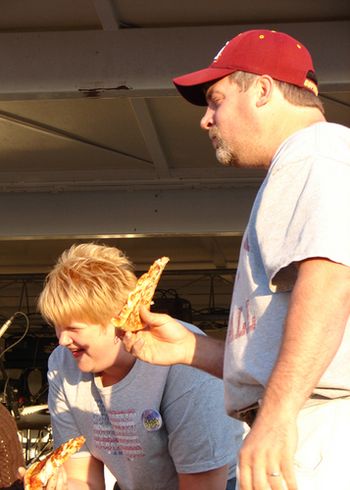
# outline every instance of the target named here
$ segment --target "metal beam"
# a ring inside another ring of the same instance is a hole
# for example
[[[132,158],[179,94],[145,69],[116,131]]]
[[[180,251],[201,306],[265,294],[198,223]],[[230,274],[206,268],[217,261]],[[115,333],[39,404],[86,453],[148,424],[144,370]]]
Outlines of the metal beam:
[[[165,155],[155,126],[148,107],[147,102],[144,98],[129,98],[130,102],[134,112],[146,145],[150,153],[155,169],[157,176],[165,178],[170,177],[170,171],[167,160]]]
[[[117,10],[114,0],[93,0],[96,12],[98,16],[104,31],[115,31],[119,29],[119,24],[117,16]]]
[[[244,25],[143,29],[122,29],[115,31],[39,32],[31,33],[0,33],[0,63],[3,68],[0,80],[0,99],[7,99],[98,96],[149,96],[175,94],[171,79],[175,76],[205,66],[227,40],[243,30],[256,27],[264,27],[284,31],[293,35],[308,46],[313,55],[322,91],[350,90],[350,66],[347,62],[350,49],[350,21],[331,21],[325,22],[291,23],[284,24]],[[334,50],[337,46],[336,56]]]
[[[91,141],[76,134],[70,133],[66,131],[26,118],[3,111],[0,110],[0,119],[22,127],[25,127],[35,132],[51,136],[56,138],[80,143],[89,147],[110,153],[116,156],[122,157],[131,163],[137,163],[141,162],[150,166],[154,165],[151,161],[140,158],[101,144]]]
[[[81,171],[81,170],[63,171],[56,170],[38,171],[16,172],[1,172],[0,192],[43,192],[105,190],[107,191],[116,190],[140,191],[145,189],[154,191],[159,189],[166,190],[178,188],[186,189],[211,187],[215,189],[243,187],[247,186],[258,187],[263,180],[262,175],[257,171],[251,174],[236,174],[233,168],[214,168],[207,172],[207,175],[203,176],[203,169],[182,169],[178,171],[174,170],[168,178],[155,179],[153,167],[142,169],[120,169],[104,170],[102,177],[100,169]]]
[[[157,191],[82,192],[7,194],[0,194],[0,239],[33,238],[79,238],[98,237],[102,238],[115,237],[198,235],[213,235],[217,234],[240,235],[245,228],[256,191],[255,187],[243,187],[235,189],[192,189]]]
[[[226,258],[219,244],[217,239],[214,237],[202,237],[201,241],[203,245],[210,253],[213,262],[218,269],[220,268],[225,269],[226,265]]]

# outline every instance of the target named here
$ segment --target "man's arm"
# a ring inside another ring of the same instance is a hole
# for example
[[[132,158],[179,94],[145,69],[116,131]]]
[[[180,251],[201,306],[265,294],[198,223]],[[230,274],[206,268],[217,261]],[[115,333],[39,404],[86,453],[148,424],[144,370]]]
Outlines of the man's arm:
[[[178,474],[179,484],[179,490],[225,490],[227,485],[228,473],[228,464],[219,468],[205,472],[188,474]]]
[[[192,366],[207,372],[217,377],[222,378],[223,374],[223,363],[225,343],[221,339],[216,339],[203,335],[194,333],[166,314],[152,313],[142,306],[140,309],[140,315],[145,327],[144,329],[136,332],[124,332],[117,328],[117,333],[122,339],[126,350],[142,360],[153,364],[164,365],[183,364]]]
[[[268,474],[272,472],[280,473],[287,483],[288,490],[296,490],[296,485],[293,467],[293,459],[297,444],[297,436],[296,421],[298,414],[339,348],[350,311],[350,268],[324,259],[310,259],[300,263],[296,282],[292,294],[279,355],[266,388],[259,413],[251,431],[245,440],[240,453],[240,490],[259,490],[268,487],[272,482]],[[273,476],[273,484],[277,483]]]

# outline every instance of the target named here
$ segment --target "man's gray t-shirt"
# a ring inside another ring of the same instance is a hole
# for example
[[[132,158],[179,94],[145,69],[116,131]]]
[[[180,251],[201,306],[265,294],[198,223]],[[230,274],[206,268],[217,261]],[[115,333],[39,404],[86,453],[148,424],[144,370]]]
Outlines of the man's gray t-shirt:
[[[248,225],[243,238],[232,301],[226,344],[224,371],[226,405],[228,413],[245,408],[260,399],[276,361],[283,333],[283,328],[291,293],[296,277],[295,263],[310,258],[319,257],[350,266],[350,130],[340,125],[328,123],[317,123],[292,135],[278,149],[254,203]],[[350,324],[348,320],[343,339],[337,353],[317,385],[316,393],[331,397],[347,394],[350,389]],[[332,294],[332,284],[329,284],[329,298]]]
[[[180,365],[170,367],[156,366],[137,360],[131,370],[124,379],[112,386],[103,387],[99,378],[90,373],[84,373],[79,370],[70,352],[65,347],[57,347],[49,358],[49,405],[52,421],[55,447],[70,438],[81,434],[86,437],[86,443],[77,457],[90,454],[104,463],[115,477],[123,490],[177,490],[177,473],[194,473],[207,471],[229,464],[230,468],[229,478],[235,477],[236,455],[242,438],[243,426],[225,413],[222,381],[191,367]]]

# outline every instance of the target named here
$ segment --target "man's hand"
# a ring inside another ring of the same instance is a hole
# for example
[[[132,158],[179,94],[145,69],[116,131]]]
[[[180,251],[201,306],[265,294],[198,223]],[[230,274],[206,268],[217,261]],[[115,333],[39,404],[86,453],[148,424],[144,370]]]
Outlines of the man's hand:
[[[217,377],[222,378],[223,373],[224,343],[221,339],[212,338],[203,334],[193,332],[169,316],[170,315],[149,312],[145,307],[141,306],[140,311],[140,316],[145,328],[136,332],[125,332],[120,329],[116,329],[116,333],[122,340],[126,350],[145,362],[160,365],[168,365],[181,364],[190,365],[209,373]]]
[[[147,362],[160,365],[187,364],[191,364],[194,356],[196,342],[194,333],[189,330],[168,315],[149,312],[143,305],[140,309],[140,316],[145,328],[136,332],[125,332],[116,328],[116,332],[122,340],[127,351],[131,353],[140,359]]]
[[[267,489],[276,490],[296,490],[297,486],[293,468],[294,454],[296,450],[297,442],[297,430],[295,420],[282,416],[280,420],[265,418],[259,414],[251,430],[245,439],[239,454],[239,478],[240,490],[263,490]]]

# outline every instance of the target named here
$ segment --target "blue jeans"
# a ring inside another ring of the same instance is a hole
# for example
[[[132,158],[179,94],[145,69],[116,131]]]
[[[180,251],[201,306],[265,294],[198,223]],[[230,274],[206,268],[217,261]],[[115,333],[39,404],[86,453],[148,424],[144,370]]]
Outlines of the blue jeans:
[[[227,483],[226,490],[235,490],[236,488],[236,479],[235,477],[227,481]]]

